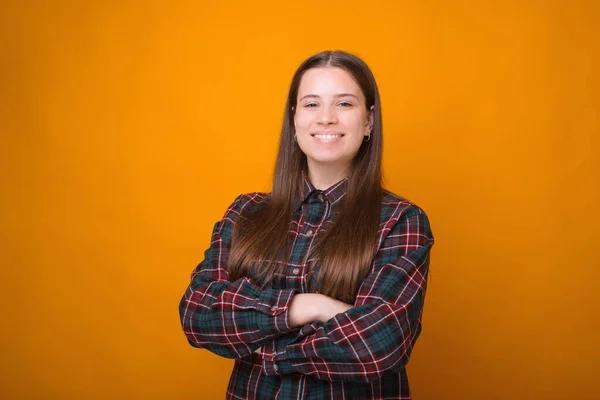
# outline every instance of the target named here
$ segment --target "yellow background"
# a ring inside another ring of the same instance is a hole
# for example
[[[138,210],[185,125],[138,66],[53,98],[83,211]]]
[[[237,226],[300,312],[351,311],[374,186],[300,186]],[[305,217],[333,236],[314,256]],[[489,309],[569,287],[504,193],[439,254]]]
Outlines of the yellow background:
[[[222,399],[233,363],[189,346],[179,326],[177,306],[193,270],[209,243],[212,225],[240,192],[269,190],[286,93],[292,74],[302,60],[323,49],[344,49],[364,57],[375,73],[382,96],[385,133],[384,168],[389,189],[418,203],[429,214],[436,239],[422,334],[408,368],[415,400],[464,399],[598,399],[600,367],[599,277],[600,176],[598,123],[600,10],[597,1],[405,1],[286,2],[96,1],[3,1],[0,13],[0,219],[2,348],[1,396],[8,399]]]

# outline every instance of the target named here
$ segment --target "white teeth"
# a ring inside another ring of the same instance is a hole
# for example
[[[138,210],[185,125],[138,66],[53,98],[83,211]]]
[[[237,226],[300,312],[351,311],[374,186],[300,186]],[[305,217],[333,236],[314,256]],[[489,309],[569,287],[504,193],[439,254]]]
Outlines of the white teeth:
[[[342,136],[341,134],[315,134],[314,136],[317,138],[325,139],[329,139],[338,138]]]

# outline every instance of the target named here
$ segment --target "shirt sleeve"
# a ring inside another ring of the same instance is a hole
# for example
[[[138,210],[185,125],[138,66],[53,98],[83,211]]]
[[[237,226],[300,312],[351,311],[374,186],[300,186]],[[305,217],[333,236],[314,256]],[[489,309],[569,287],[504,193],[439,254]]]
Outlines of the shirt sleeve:
[[[318,321],[303,326],[300,331],[269,341],[261,351],[264,372],[268,375],[279,375],[299,373],[330,381],[354,381],[367,382],[380,378],[384,372],[390,370],[399,371],[408,361],[415,342],[421,331],[421,320],[429,265],[430,253],[434,240],[426,214],[418,207],[411,205],[400,212],[386,224],[371,271],[360,287],[353,308],[337,315],[325,323]]]
[[[230,249],[233,226],[241,211],[241,194],[228,209],[223,219],[214,225],[210,247],[205,252],[203,261],[195,268],[191,275],[191,282],[179,304],[179,312],[184,333],[192,346],[206,349],[221,356],[229,358],[240,358],[252,354],[254,350],[275,337],[292,331],[288,318],[288,309],[295,290],[277,290],[273,289],[261,290],[252,279],[246,277],[231,282],[226,267]]]

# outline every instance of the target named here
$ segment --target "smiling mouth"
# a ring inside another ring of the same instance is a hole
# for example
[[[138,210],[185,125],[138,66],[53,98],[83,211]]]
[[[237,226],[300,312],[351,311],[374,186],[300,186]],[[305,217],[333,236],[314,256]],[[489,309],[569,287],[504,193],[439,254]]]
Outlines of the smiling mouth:
[[[344,134],[328,134],[314,133],[316,134],[311,134],[311,136],[319,139],[323,139],[328,140],[340,138],[344,136]]]

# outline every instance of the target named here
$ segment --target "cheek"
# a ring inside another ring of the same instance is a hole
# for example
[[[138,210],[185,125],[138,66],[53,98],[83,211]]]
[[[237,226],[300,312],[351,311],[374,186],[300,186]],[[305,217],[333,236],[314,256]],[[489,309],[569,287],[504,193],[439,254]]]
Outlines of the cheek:
[[[366,125],[366,120],[363,116],[354,114],[353,116],[349,114],[345,120],[344,122],[346,126],[351,127],[353,130],[360,131],[364,130]]]
[[[311,120],[310,115],[309,115],[305,113],[299,112],[295,115],[294,120],[297,129],[303,129],[307,128],[310,124]]]

